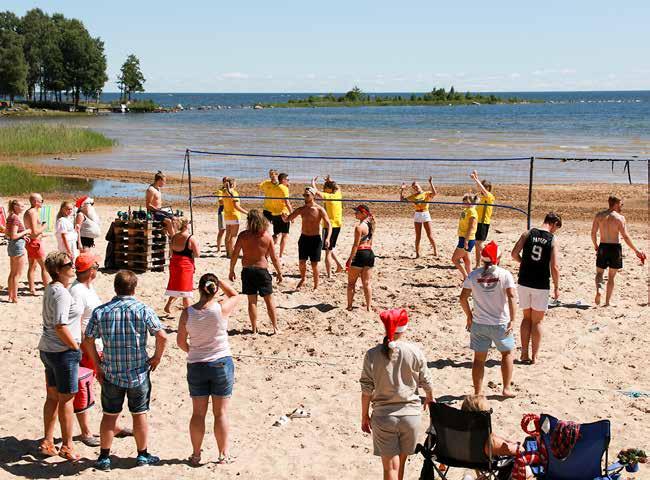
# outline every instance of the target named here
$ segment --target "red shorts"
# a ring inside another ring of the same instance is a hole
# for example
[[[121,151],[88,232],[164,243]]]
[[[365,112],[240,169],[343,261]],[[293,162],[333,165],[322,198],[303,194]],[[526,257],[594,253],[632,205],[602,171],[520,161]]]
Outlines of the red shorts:
[[[26,244],[27,254],[29,259],[36,259],[34,260],[44,259],[46,255],[45,250],[42,243],[39,239],[30,239]]]

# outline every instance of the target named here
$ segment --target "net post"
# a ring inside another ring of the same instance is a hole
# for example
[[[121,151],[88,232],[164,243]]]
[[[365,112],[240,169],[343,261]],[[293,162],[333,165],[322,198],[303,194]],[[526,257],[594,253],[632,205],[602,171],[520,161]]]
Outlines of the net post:
[[[527,229],[531,229],[532,198],[532,194],[534,173],[534,161],[535,157],[531,155],[530,159],[529,176],[529,184],[527,210]]]
[[[186,149],[185,158],[185,163],[187,167],[188,177],[188,188],[189,198],[190,220],[190,230],[192,234],[194,234],[193,209],[193,205],[192,182],[191,166],[190,157],[190,153],[189,149]]]

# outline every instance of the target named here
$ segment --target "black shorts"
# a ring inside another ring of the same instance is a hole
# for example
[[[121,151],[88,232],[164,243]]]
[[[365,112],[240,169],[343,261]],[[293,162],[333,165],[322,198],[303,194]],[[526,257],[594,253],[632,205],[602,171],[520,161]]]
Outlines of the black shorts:
[[[480,223],[478,223],[475,238],[476,241],[485,241],[487,238],[489,230],[490,224]]]
[[[249,266],[251,267],[244,267],[241,272],[242,286],[242,293],[246,295],[259,295],[263,297],[273,293],[273,286],[272,278],[268,270],[264,268],[255,267]]]
[[[365,249],[363,250],[357,250],[354,258],[351,263],[351,267],[364,268],[370,268],[374,267],[375,259],[374,252],[370,249]]]
[[[86,248],[91,248],[95,247],[95,239],[90,237],[85,237],[81,236],[80,239],[82,246]]]
[[[335,249],[340,231],[340,227],[333,227],[332,232],[330,237],[329,248],[325,248],[325,241],[327,234],[327,229],[323,229],[322,237],[323,249],[324,250],[331,250]]]
[[[286,222],[283,220],[281,215],[272,215],[273,235],[276,236],[280,234],[288,234],[290,229],[290,222]]]
[[[597,268],[604,269],[610,268],[617,269],[622,269],[623,267],[622,247],[620,243],[601,243],[598,248],[596,263]]]
[[[156,210],[150,213],[152,213],[153,220],[158,222],[162,222],[167,219],[173,219],[173,214],[171,213],[160,210]]]
[[[302,234],[301,235],[298,242],[299,260],[309,260],[312,262],[319,262],[321,258],[322,240],[319,235],[309,236]]]
[[[266,210],[263,210],[263,215],[271,224],[273,221],[273,216],[270,211]]]

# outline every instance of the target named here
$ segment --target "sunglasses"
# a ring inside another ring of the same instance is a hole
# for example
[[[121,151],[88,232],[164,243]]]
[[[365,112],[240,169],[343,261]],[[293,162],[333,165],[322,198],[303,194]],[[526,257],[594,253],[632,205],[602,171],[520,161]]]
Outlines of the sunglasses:
[[[69,262],[65,264],[63,264],[61,268],[72,268],[70,269],[75,270],[75,267],[73,262]]]

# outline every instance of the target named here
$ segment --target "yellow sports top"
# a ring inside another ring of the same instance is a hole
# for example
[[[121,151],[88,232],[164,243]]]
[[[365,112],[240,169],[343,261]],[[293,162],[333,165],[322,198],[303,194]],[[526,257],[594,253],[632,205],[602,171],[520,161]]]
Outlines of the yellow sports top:
[[[333,193],[322,192],[322,196],[325,201],[324,205],[328,216],[330,220],[332,228],[340,228],[343,223],[343,208],[342,203],[344,202],[339,201],[342,197],[342,193],[340,189]],[[331,199],[336,201],[326,201]]]
[[[477,205],[478,221],[479,223],[490,224],[492,213],[493,215],[493,206],[492,206],[495,202],[495,196],[490,192],[488,192],[487,195],[480,195],[480,202],[478,207]]]
[[[471,232],[467,233],[470,223],[471,218],[478,219],[478,214],[476,209],[473,205],[472,207],[465,208],[460,215],[458,231],[458,236],[465,238],[468,240],[474,240],[477,227],[476,222]]]
[[[413,194],[407,197],[407,200],[414,203],[414,207],[416,212],[422,212],[429,211],[429,203],[420,203],[425,202],[431,201],[434,196],[432,192],[422,192],[417,194]]]

